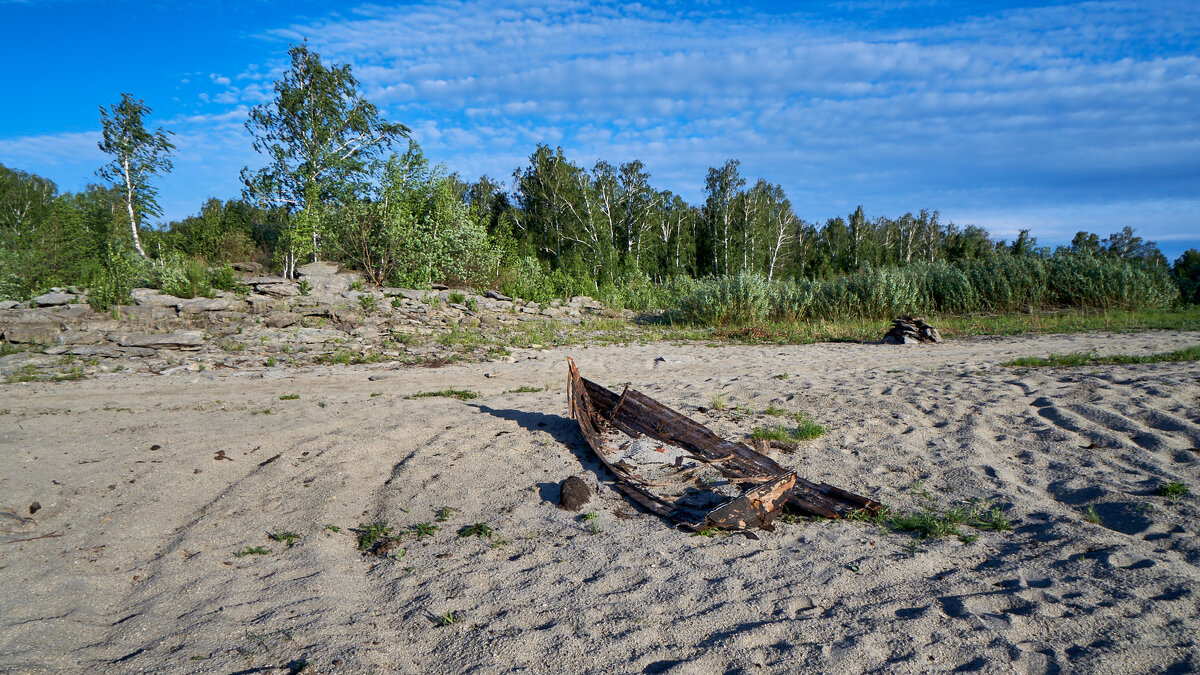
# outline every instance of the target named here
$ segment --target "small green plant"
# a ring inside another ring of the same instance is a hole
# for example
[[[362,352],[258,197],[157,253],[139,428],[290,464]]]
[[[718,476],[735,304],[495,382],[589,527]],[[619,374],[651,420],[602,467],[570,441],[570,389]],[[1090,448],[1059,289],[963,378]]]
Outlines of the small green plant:
[[[1173,481],[1160,486],[1156,491],[1158,495],[1169,498],[1172,503],[1176,502],[1181,497],[1187,495],[1190,491],[1188,486],[1181,482]]]
[[[255,547],[248,547],[240,551],[234,553],[235,557],[243,557],[253,555],[268,555],[272,553],[271,550],[262,546],[257,546]]]
[[[391,538],[392,536],[392,529],[385,521],[378,521],[373,523],[365,525],[360,525],[357,542],[358,550],[363,551],[371,551],[379,544]]]
[[[357,291],[361,291],[364,287],[362,280],[356,280],[350,284],[350,290]]]
[[[468,390],[461,390],[452,388],[439,391],[422,392],[408,396],[407,399],[415,399],[431,397],[444,397],[455,398],[461,400],[470,400],[478,397],[479,393]]]
[[[788,379],[789,378],[789,374],[785,372],[780,374],[773,376],[773,379],[784,380]]]
[[[454,611],[448,611],[437,617],[437,622],[439,626],[446,627],[453,625],[458,621],[458,617]]]
[[[306,279],[301,279],[299,283],[299,291],[301,296],[308,296],[312,290],[312,286],[310,282]]]
[[[543,391],[545,387],[537,387],[525,385],[505,392],[506,394],[519,393],[534,393]]]
[[[357,352],[347,349],[343,349],[319,355],[313,359],[315,363],[331,365],[354,365],[379,362],[384,359],[383,355],[371,351]]]
[[[286,395],[281,395],[278,399],[282,401],[287,400],[298,400],[301,396],[297,394],[288,394]]]
[[[465,303],[469,311],[477,313],[479,310],[478,300],[474,297],[471,297],[467,299]]]
[[[714,538],[718,531],[716,528],[703,528],[695,532],[694,532],[692,536],[700,536],[708,538]]]
[[[1101,518],[1095,510],[1094,506],[1088,506],[1083,512],[1084,521],[1094,524],[1101,525]]]
[[[459,530],[457,534],[461,538],[477,537],[480,538],[491,538],[494,534],[493,529],[485,523],[476,523],[471,525],[465,526]]]
[[[294,546],[295,542],[301,539],[302,535],[298,533],[290,531],[279,531],[279,532],[268,533],[269,538],[275,541],[285,544],[288,549]]]
[[[787,409],[780,408],[772,404],[762,411],[764,415],[781,417],[789,415]]]
[[[727,402],[726,394],[722,393],[718,393],[713,395],[710,401],[710,407],[714,410],[724,410]]]
[[[271,356],[266,359],[265,364],[268,367],[275,367],[278,362],[276,356]]]
[[[341,533],[341,528],[334,524],[326,524],[324,529],[331,531],[335,533]]]
[[[375,310],[377,305],[377,299],[375,295],[370,293],[364,293],[359,296],[359,302],[362,309],[367,312],[371,312]]]
[[[393,309],[399,309],[403,307],[403,300],[400,296],[392,297],[390,304]]]
[[[466,295],[464,293],[453,291],[448,294],[448,302],[451,304],[461,304],[465,303],[466,299]]]
[[[415,524],[412,528],[418,538],[429,536],[433,536],[439,528],[439,526],[426,522]]]
[[[265,408],[261,410],[252,411],[251,415],[258,415],[260,414],[265,415],[269,415],[273,414],[272,408]]]
[[[435,520],[438,522],[445,522],[449,520],[452,516],[454,512],[454,509],[447,507],[443,507],[435,514]]]
[[[370,395],[372,398],[381,396],[383,392],[372,392]]]

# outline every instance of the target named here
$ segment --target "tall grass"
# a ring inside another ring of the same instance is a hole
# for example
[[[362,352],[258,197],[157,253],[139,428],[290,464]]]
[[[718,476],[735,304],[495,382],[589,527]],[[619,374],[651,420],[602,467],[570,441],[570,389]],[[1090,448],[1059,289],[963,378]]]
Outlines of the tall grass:
[[[1005,256],[956,264],[944,262],[919,263],[903,267],[869,268],[848,276],[823,281],[787,280],[768,284],[763,277],[746,272],[733,276],[696,281],[690,293],[684,293],[667,317],[680,323],[707,326],[735,326],[774,322],[881,319],[908,313],[964,314],[974,312],[1016,312],[1055,308],[1144,310],[1168,307],[1179,294],[1166,272],[1108,257],[1066,254],[1051,257]]]

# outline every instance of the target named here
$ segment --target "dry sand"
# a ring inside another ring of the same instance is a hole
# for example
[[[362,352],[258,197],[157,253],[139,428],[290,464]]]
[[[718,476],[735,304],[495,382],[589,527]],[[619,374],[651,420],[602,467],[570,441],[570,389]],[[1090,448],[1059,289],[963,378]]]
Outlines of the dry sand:
[[[661,344],[522,352],[517,363],[486,363],[434,369],[368,367],[108,376],[73,383],[0,385],[0,505],[27,517],[32,501],[42,506],[28,523],[9,513],[0,523],[0,664],[2,672],[287,672],[307,661],[314,672],[672,672],[1179,672],[1200,670],[1200,548],[1196,494],[1172,502],[1153,493],[1166,480],[1200,486],[1200,363],[1020,370],[997,366],[1012,357],[1097,349],[1100,353],[1152,353],[1197,344],[1196,332],[984,338],[924,347],[839,344],[736,347]],[[995,499],[1016,525],[1012,532],[975,531],[978,541],[916,539],[860,522],[800,522],[760,536],[696,537],[637,511],[609,486],[565,411],[566,355],[574,356],[584,376],[616,388],[625,381],[732,438],[773,419],[696,412],[721,391],[733,406],[761,410],[771,404],[811,413],[830,433],[777,460],[807,478],[839,485],[905,510],[944,508],[971,498]],[[431,520],[444,505],[456,510],[433,537],[407,538],[399,560],[360,555],[350,528],[381,519],[402,528]],[[559,481],[575,473],[600,490],[591,503],[600,532],[556,506]],[[473,401],[405,396],[450,386],[482,393]],[[500,541],[455,536],[460,526],[488,522]],[[266,537],[279,529],[304,534],[292,549]],[[235,557],[235,551],[266,546],[271,555]],[[450,611],[457,621],[442,627],[434,620]],[[505,394],[525,384],[545,391]],[[1084,519],[1091,506],[1101,523]]]

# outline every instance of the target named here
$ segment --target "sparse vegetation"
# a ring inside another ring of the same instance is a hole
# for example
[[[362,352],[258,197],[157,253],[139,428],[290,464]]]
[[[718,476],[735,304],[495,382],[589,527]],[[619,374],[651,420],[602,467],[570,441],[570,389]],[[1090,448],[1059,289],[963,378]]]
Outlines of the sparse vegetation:
[[[433,536],[440,527],[428,522],[415,524],[412,528],[417,537],[420,538],[428,536]]]
[[[851,514],[848,518],[874,523],[891,531],[916,533],[920,538],[938,538],[953,535],[965,543],[973,543],[978,536],[965,533],[960,528],[965,525],[982,530],[1004,531],[1012,529],[1012,523],[999,507],[986,500],[970,500],[964,504],[953,507],[941,513],[930,510],[911,514],[898,514],[885,507],[876,514],[860,511]]]
[[[523,393],[534,393],[543,391],[545,387],[537,387],[525,385],[505,392],[506,394]]]
[[[1094,524],[1099,525],[1101,524],[1101,518],[1095,510],[1094,506],[1088,506],[1083,512],[1084,521]]]
[[[461,292],[456,291],[452,291],[448,293],[448,302],[451,304],[464,304],[467,298],[465,294]]]
[[[445,522],[449,520],[452,516],[454,512],[454,509],[447,507],[443,507],[435,514],[435,520],[438,522]]]
[[[726,394],[722,393],[718,393],[713,395],[710,401],[710,405],[711,409],[720,411],[725,409],[727,401]]]
[[[450,388],[440,391],[422,392],[408,396],[407,399],[415,399],[433,397],[444,397],[453,398],[461,400],[469,400],[479,397],[478,392]]]
[[[378,521],[373,523],[364,525],[360,525],[357,534],[357,544],[358,550],[366,552],[374,550],[379,544],[392,538],[392,529],[385,521]]]
[[[294,546],[295,542],[301,539],[302,535],[298,533],[290,531],[278,531],[267,534],[271,540],[285,544],[288,549]]]
[[[242,557],[254,555],[269,555],[273,552],[271,550],[262,546],[256,546],[254,547],[248,547],[240,551],[234,553],[235,557]]]
[[[437,617],[437,622],[439,626],[446,627],[453,625],[458,621],[458,617],[454,611],[448,611]]]
[[[384,360],[384,356],[375,352],[368,350],[362,352],[346,349],[342,349],[319,355],[313,359],[314,363],[330,365],[354,365],[372,363],[376,363]]]
[[[1079,352],[1061,355],[1053,354],[1045,358],[1033,357],[1017,358],[1003,365],[1013,367],[1058,367],[1137,364],[1193,361],[1200,360],[1200,345],[1171,352],[1145,355],[1113,355],[1101,356],[1094,352]]]
[[[782,426],[758,427],[752,430],[752,437],[757,440],[792,442],[799,442],[816,438],[824,434],[826,430],[823,426],[813,420],[804,413],[796,413],[792,415],[797,419],[798,425],[790,429]]]
[[[335,533],[339,533],[342,531],[340,527],[334,524],[326,524],[324,529],[331,531]]]
[[[301,397],[297,394],[289,394],[285,395],[281,395],[278,399],[282,401],[291,400],[297,400]]]
[[[1174,503],[1181,497],[1187,495],[1190,491],[1188,486],[1181,482],[1172,481],[1162,485],[1156,491],[1159,496],[1167,497],[1170,501]]]
[[[465,526],[459,530],[457,534],[461,538],[477,537],[480,538],[490,538],[495,534],[492,528],[485,523],[476,523],[471,525]]]

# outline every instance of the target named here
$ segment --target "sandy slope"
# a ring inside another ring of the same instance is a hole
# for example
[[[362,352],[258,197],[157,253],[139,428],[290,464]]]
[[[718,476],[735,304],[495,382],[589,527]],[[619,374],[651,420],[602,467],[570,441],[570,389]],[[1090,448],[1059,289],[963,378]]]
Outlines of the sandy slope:
[[[523,353],[519,361],[437,369],[323,368],[305,371],[209,372],[163,376],[118,374],[76,383],[0,385],[0,505],[26,515],[31,501],[42,506],[25,528],[8,516],[0,539],[0,672],[262,672],[305,658],[317,672],[999,672],[1181,672],[1199,670],[1200,510],[1196,494],[1173,503],[1152,493],[1161,482],[1178,480],[1200,489],[1200,363],[1020,371],[996,366],[1011,357],[1096,349],[1103,353],[1150,353],[1197,344],[1195,332],[986,339],[919,347],[837,344],[782,347],[630,346]],[[626,382],[732,437],[772,419],[695,412],[722,391],[732,407],[805,409],[830,429],[829,434],[778,460],[808,478],[841,485],[905,510],[987,497],[1002,505],[1016,526],[1013,532],[982,532],[974,544],[951,538],[922,542],[857,521],[786,524],[756,541],[742,536],[694,537],[638,512],[608,486],[565,412],[565,355],[574,356],[585,376],[615,387]],[[443,505],[457,510],[434,537],[408,540],[398,561],[361,556],[348,528],[381,519],[403,528],[430,520]],[[557,482],[574,473],[601,489],[592,502],[601,533],[556,507]],[[480,391],[474,402],[404,396],[449,386]],[[458,527],[486,521],[507,544],[457,538]],[[305,535],[290,550],[265,535],[281,528]],[[269,546],[270,556],[233,556],[249,546]],[[503,393],[523,385],[547,387],[538,393]],[[439,627],[433,618],[453,611],[458,621]],[[1086,523],[1082,511],[1091,506],[1102,524]]]

